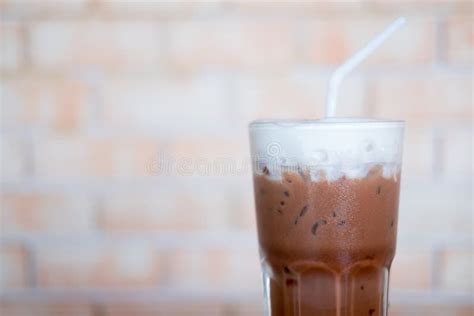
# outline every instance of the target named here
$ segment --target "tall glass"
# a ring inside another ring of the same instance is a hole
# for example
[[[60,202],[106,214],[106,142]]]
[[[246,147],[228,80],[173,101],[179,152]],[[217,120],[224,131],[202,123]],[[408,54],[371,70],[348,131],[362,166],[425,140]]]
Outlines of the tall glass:
[[[332,315],[336,316],[387,315],[388,301],[389,270],[395,254],[404,122],[400,121],[388,121],[365,119],[331,119],[306,121],[256,121],[250,124],[251,153],[253,157],[254,187],[259,241],[267,316],[305,316]]]

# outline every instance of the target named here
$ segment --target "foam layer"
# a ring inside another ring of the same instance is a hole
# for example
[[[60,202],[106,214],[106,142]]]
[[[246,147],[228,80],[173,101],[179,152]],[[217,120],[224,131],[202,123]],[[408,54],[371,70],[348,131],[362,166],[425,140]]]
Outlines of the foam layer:
[[[365,176],[371,168],[377,165],[383,166],[383,176],[390,177],[397,175],[400,170],[404,122],[394,121],[363,119],[337,118],[339,119],[285,121],[279,120],[256,121],[250,124],[251,151],[254,162],[254,173],[266,173],[273,178],[280,178],[283,171],[300,170],[308,170],[312,179],[317,180],[324,174],[327,179],[332,180],[345,176],[351,178],[360,178]]]

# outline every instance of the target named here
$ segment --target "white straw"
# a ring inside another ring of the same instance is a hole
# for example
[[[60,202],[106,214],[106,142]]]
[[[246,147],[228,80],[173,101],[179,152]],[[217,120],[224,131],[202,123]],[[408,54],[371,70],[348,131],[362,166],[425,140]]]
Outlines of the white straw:
[[[351,71],[376,49],[393,33],[405,23],[405,17],[400,17],[391,24],[380,34],[369,42],[365,47],[361,49],[333,72],[330,79],[327,93],[326,108],[326,117],[331,117],[335,116],[336,108],[337,94],[340,83],[349,72]]]

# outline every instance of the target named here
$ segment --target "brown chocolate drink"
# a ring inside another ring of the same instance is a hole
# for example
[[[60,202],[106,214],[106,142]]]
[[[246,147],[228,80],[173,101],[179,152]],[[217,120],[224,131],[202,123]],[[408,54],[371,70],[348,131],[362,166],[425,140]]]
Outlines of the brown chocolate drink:
[[[361,315],[386,315],[389,269],[395,253],[398,204],[400,177],[399,173],[384,178],[382,166],[374,165],[367,174],[359,178],[349,178],[342,176],[337,179],[327,180],[323,177],[317,180],[312,180],[308,173],[292,171],[283,173],[278,178],[271,177],[268,170],[254,175],[254,183],[260,251],[264,273],[266,295],[269,299],[268,315],[276,316]]]

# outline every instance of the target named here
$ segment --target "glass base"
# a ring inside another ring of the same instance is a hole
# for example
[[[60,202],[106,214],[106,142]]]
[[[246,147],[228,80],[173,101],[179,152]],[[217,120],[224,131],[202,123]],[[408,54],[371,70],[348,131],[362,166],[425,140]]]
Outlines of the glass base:
[[[263,262],[263,274],[266,316],[387,316],[388,299],[389,266],[378,266],[366,261],[354,263],[350,268],[338,273],[332,270],[323,263],[318,262],[298,264],[286,266],[280,271],[276,271]]]

